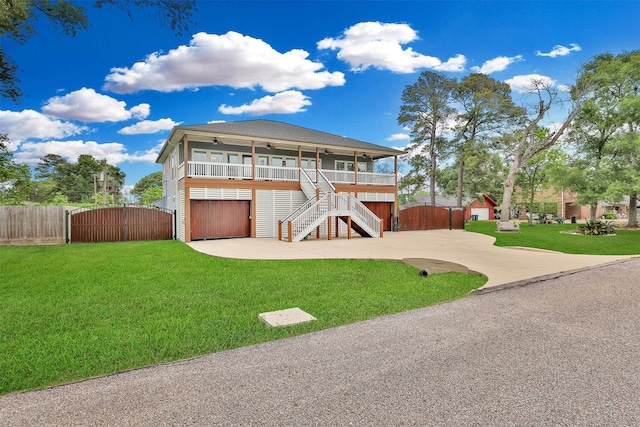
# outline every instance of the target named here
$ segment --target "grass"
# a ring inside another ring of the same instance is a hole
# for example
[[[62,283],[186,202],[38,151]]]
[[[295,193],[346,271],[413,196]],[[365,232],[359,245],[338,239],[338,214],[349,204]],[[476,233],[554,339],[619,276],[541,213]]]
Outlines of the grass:
[[[564,231],[572,231],[577,229],[577,224],[537,224],[530,226],[524,222],[520,224],[520,233],[496,233],[496,221],[475,221],[467,223],[465,227],[467,231],[485,234],[496,238],[495,246],[518,246],[552,250],[569,254],[616,255],[633,255],[640,254],[640,231],[618,229],[615,236],[588,236],[560,233]]]
[[[417,269],[393,261],[351,260],[258,261],[221,259],[199,254],[179,241],[0,247],[0,307],[0,394],[47,386],[282,338],[457,299],[486,283],[483,276],[451,273],[419,277]],[[316,317],[318,321],[286,328],[270,328],[259,322],[258,313],[298,306]]]

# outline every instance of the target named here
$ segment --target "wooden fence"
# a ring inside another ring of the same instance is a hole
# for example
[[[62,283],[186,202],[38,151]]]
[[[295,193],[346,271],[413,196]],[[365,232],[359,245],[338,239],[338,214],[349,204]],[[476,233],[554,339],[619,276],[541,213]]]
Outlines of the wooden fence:
[[[4,245],[23,244],[50,244],[63,243],[66,241],[65,218],[65,212],[66,208],[63,206],[0,206],[0,244]]]
[[[439,206],[420,205],[405,208],[399,211],[400,231],[428,230],[439,229],[464,229],[464,209],[439,207]]]

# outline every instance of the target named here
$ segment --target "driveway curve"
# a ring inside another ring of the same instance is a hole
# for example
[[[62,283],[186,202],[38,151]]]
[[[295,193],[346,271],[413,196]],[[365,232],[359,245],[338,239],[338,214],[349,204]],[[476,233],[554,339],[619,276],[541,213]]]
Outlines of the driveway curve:
[[[520,248],[508,248],[494,246],[495,238],[482,234],[469,232],[462,230],[432,230],[426,231],[387,232],[379,239],[355,237],[351,239],[341,238],[329,240],[323,239],[312,239],[295,243],[282,242],[275,239],[239,239],[196,241],[189,244],[193,249],[213,256],[243,259],[321,259],[326,258],[341,259],[385,259],[402,261],[406,259],[421,259],[439,260],[462,265],[468,269],[485,275],[489,279],[483,287],[491,287],[608,263],[631,257],[622,256],[574,255],[548,251]]]

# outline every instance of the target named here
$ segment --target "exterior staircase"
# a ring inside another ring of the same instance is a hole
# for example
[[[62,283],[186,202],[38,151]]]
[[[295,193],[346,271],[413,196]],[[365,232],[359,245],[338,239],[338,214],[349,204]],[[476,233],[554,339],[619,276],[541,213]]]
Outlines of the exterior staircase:
[[[354,196],[348,193],[338,193],[333,185],[320,170],[308,171],[300,169],[300,186],[308,200],[284,219],[279,222],[279,239],[291,242],[296,242],[303,239],[331,217],[337,217],[361,235],[367,237],[382,237],[382,221]],[[310,171],[314,175],[313,179],[309,174]]]

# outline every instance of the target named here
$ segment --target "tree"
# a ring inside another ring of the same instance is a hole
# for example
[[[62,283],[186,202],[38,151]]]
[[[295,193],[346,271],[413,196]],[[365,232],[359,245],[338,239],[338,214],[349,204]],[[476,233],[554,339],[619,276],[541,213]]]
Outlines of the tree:
[[[20,0],[6,1],[2,0],[0,4],[0,37],[12,40],[20,44],[25,43],[35,32],[33,22],[43,15],[54,26],[60,28],[65,35],[75,37],[78,31],[88,28],[87,12],[85,7],[75,5],[72,0]],[[191,23],[193,14],[196,10],[195,0],[96,0],[93,6],[100,8],[104,5],[109,5],[125,9],[132,5],[140,8],[145,7],[157,8],[159,17],[166,23],[179,35],[186,31]],[[0,98],[7,98],[18,103],[23,93],[18,86],[19,80],[17,76],[18,67],[0,45]]]
[[[418,152],[425,158],[417,162],[412,162],[412,171],[417,175],[421,171],[415,167],[428,167],[426,171],[429,178],[429,184],[431,204],[435,206],[436,184],[436,178],[438,167],[438,161],[447,157],[449,153],[450,145],[446,139],[442,137],[455,115],[455,111],[452,107],[452,97],[456,82],[437,72],[425,71],[419,77],[416,83],[406,86],[402,94],[402,104],[397,123],[411,127],[412,143],[408,149]],[[428,158],[428,162],[423,160]]]
[[[465,184],[464,174],[467,162],[473,162],[478,152],[484,151],[488,137],[494,136],[502,130],[506,124],[522,114],[522,110],[515,105],[511,97],[511,89],[509,85],[498,81],[483,74],[470,74],[454,87],[453,98],[457,102],[459,111],[457,116],[455,129],[456,135],[455,145],[456,149],[456,159],[458,167],[457,190],[457,206],[461,208]],[[479,194],[474,192],[473,196]]]
[[[0,135],[0,205],[18,205],[23,203],[28,199],[31,185],[31,172],[28,166],[19,164],[12,160],[13,154],[6,148],[9,141],[7,135]]]
[[[530,214],[528,220],[529,226],[533,225],[533,213],[536,212],[535,207],[535,196],[550,187],[550,182],[548,170],[550,165],[560,154],[558,150],[549,149],[539,152],[530,158],[527,162],[523,164],[518,172],[515,183],[520,189],[523,199],[528,201],[528,211]],[[548,133],[547,129],[539,127],[536,131],[536,138],[544,137]]]
[[[156,201],[162,198],[163,193],[162,192],[162,187],[148,187],[143,193],[142,198],[142,202],[145,204],[151,205],[152,204]]]
[[[613,196],[619,195],[621,189],[626,187],[630,198],[628,227],[637,227],[637,206],[640,183],[637,171],[640,167],[638,159],[638,147],[636,143],[640,129],[640,50],[614,55],[608,53],[597,56],[585,66],[579,81],[582,85],[589,88],[587,95],[588,103],[597,114],[586,117],[584,121],[597,129],[605,129],[609,130],[603,151],[608,151],[611,157],[610,165],[616,179],[610,183],[607,193]]]
[[[162,191],[162,172],[158,171],[150,174],[144,177],[137,183],[135,185],[131,191],[131,194],[135,196],[137,200],[142,201],[146,204],[143,200],[145,191],[151,188],[160,188]],[[159,195],[161,196],[153,200],[153,201],[157,200],[163,196]]]
[[[531,110],[529,114],[523,115],[520,124],[521,129],[502,137],[503,146],[511,161],[508,174],[504,182],[504,189],[501,207],[501,222],[509,222],[511,209],[511,201],[513,194],[516,176],[522,165],[536,154],[553,146],[567,129],[579,111],[579,104],[576,103],[558,130],[549,134],[542,138],[535,138],[535,129],[551,108],[558,103],[556,91],[542,81],[532,80],[530,93],[537,98],[537,105]]]
[[[465,172],[463,176],[462,187],[462,192],[463,198],[474,198],[483,193],[489,195],[493,200],[500,201],[502,196],[504,175],[505,175],[504,166],[498,154],[492,152],[483,147],[478,147],[478,150],[467,155],[465,161]],[[454,196],[458,194],[460,179],[460,167],[455,165],[451,165],[444,168],[439,175],[439,185],[442,195],[449,196]]]
[[[35,167],[36,177],[41,185],[47,184],[49,189],[47,197],[43,198],[43,202],[51,202],[57,194],[65,196],[70,203],[102,203],[108,199],[110,203],[118,203],[122,201],[121,190],[124,184],[125,175],[118,167],[107,164],[105,160],[97,160],[90,155],[84,154],[80,155],[76,163],[71,163],[60,156],[53,154],[48,154],[40,160],[39,164]],[[100,193],[100,197],[96,197],[96,193]]]

